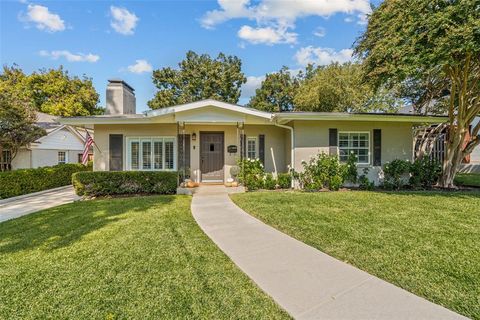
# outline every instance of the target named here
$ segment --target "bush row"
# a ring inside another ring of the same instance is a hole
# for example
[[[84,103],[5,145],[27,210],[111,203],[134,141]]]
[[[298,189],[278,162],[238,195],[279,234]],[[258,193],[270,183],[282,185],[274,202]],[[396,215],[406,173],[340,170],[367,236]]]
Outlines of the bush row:
[[[71,184],[72,174],[78,172],[83,171],[92,170],[91,165],[87,166],[80,164],[61,164],[51,167],[44,167],[32,169],[21,169],[12,171],[0,172],[0,198],[7,198],[63,186]]]
[[[292,175],[289,173],[279,173],[276,178],[270,173],[265,173],[263,165],[259,159],[243,159],[238,162],[239,173],[238,174],[238,180],[249,190],[268,189],[266,190],[282,189],[286,189],[291,188]]]
[[[383,188],[391,190],[398,190],[407,187],[413,189],[428,189],[438,182],[441,172],[441,165],[437,162],[432,160],[427,157],[424,157],[413,162],[398,159],[386,164],[383,169],[384,173],[384,177]]]
[[[72,180],[77,195],[84,196],[124,195],[125,194],[172,194],[176,193],[178,178],[178,172],[132,171],[118,171],[112,172],[96,171],[94,172],[78,172],[73,175]]]

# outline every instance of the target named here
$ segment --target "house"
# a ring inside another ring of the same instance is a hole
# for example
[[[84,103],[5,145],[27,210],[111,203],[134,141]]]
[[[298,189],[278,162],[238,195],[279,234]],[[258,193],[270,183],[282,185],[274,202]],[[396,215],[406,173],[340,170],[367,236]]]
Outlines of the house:
[[[401,114],[328,113],[302,112],[270,113],[214,100],[206,100],[149,111],[140,114],[136,113],[134,89],[122,80],[110,80],[107,89],[106,115],[97,116],[61,118],[63,124],[73,126],[85,126],[94,130],[96,146],[94,160],[94,170],[104,171],[125,170],[177,170],[198,182],[223,182],[232,176],[231,169],[241,157],[261,159],[266,171],[274,173],[287,172],[289,166],[301,171],[303,161],[321,152],[338,155],[343,162],[351,151],[357,154],[359,167],[370,167],[370,179],[378,183],[382,176],[381,165],[396,159],[413,160],[413,127],[420,125],[444,122],[445,117]]]
[[[47,134],[26,147],[19,150],[16,156],[11,163],[12,169],[36,168],[38,167],[51,166],[63,163],[77,163],[81,162],[81,156],[83,152],[87,129],[67,125],[59,123],[57,119],[58,117],[43,113],[37,111],[37,120],[36,125],[44,128]],[[93,131],[89,129],[89,134],[93,136]],[[93,151],[91,157],[93,157]]]

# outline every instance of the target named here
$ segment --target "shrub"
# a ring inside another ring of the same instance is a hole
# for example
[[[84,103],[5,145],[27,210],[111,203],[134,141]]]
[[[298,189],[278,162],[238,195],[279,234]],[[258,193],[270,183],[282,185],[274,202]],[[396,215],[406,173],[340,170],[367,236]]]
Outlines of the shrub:
[[[110,195],[133,194],[173,194],[176,192],[178,177],[178,172],[140,171],[117,171],[113,172],[103,171],[96,171],[94,172],[80,172],[73,174],[72,181],[77,195],[84,196],[97,196]]]
[[[264,188],[268,190],[272,190],[276,189],[277,184],[277,180],[275,179],[271,173],[267,173],[265,176],[264,181]]]
[[[375,186],[374,182],[369,180],[368,178],[369,168],[365,167],[363,170],[363,174],[358,177],[359,188],[363,190],[367,190],[369,191],[373,190]]]
[[[87,166],[80,164],[60,164],[55,166],[30,169],[22,169],[4,172],[0,172],[0,198],[7,198],[63,186],[71,184],[72,178],[72,174],[82,171],[92,170],[91,165]]]
[[[354,184],[358,182],[357,158],[357,157],[352,151],[347,158],[345,173],[345,180]]]
[[[441,165],[436,161],[429,159],[429,157],[425,157],[415,160],[410,166],[409,171],[411,175],[409,181],[411,187],[417,189],[423,188],[428,189],[432,187],[437,182],[439,177],[441,173]]]
[[[289,173],[279,173],[277,177],[277,183],[280,189],[287,189],[291,188],[292,175]]]
[[[250,159],[246,158],[248,159],[243,159],[238,161],[239,172],[238,177],[239,182],[243,183],[246,188],[250,190],[255,190],[260,189],[264,187],[264,178],[265,174],[263,166],[259,159]]]
[[[338,157],[333,155],[332,156],[322,153],[311,158],[309,162],[301,161],[304,169],[303,172],[295,174],[299,181],[301,188],[307,191],[317,191],[321,189],[327,188],[331,190],[338,190],[344,182],[345,176],[346,166],[340,163]]]
[[[384,188],[392,190],[400,190],[403,186],[407,184],[408,180],[404,177],[409,173],[410,169],[410,162],[404,160],[396,159],[389,163],[385,164],[384,169]]]

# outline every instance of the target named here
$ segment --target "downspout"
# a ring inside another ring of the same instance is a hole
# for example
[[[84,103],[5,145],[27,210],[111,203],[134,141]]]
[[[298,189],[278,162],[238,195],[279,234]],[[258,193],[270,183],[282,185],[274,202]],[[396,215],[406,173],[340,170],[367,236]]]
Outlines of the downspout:
[[[277,123],[275,119],[272,119],[274,123],[274,125],[282,128],[290,130],[291,136],[291,169],[295,169],[295,141],[294,128],[286,125],[284,125]],[[294,188],[293,172],[292,174],[291,187]]]

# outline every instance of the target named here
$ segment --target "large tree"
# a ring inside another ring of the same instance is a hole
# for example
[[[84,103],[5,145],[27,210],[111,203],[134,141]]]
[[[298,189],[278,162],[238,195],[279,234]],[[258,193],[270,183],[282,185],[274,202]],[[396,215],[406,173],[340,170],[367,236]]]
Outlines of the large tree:
[[[460,163],[480,142],[480,123],[472,128],[472,140],[465,144],[465,138],[474,119],[480,112],[480,5],[478,0],[386,0],[370,14],[366,31],[358,40],[355,50],[357,57],[363,59],[366,74],[365,78],[372,82],[376,87],[386,86],[391,88],[417,82],[433,85],[431,89],[426,86],[422,87],[434,97],[429,103],[431,108],[442,110],[446,108],[448,115],[448,134],[446,153],[440,185],[449,188],[454,186],[454,178]]]
[[[0,170],[10,169],[11,163],[20,148],[29,144],[45,134],[45,130],[35,125],[36,117],[34,106],[31,95],[26,90],[18,90],[27,80],[25,75],[18,69],[13,69],[8,72],[10,72],[8,81],[4,81],[3,75],[0,75],[0,159],[5,155],[4,151],[8,151],[10,156],[5,159],[1,159],[1,163],[6,163],[6,166],[1,166]]]
[[[17,94],[21,92],[23,96],[31,98],[32,106],[35,110],[53,115],[62,116],[83,116],[103,113],[103,109],[98,107],[99,96],[94,87],[90,78],[84,77],[71,76],[61,66],[57,69],[40,70],[28,75],[15,65],[11,67],[4,66],[3,71],[0,75],[0,80],[4,89]]]
[[[301,84],[294,97],[294,105],[296,111],[335,112],[356,112],[379,111],[395,111],[398,106],[398,102],[388,91],[384,90],[375,91],[371,85],[362,80],[361,65],[354,63],[344,63],[346,64],[333,63],[333,64],[318,67],[314,70],[306,73],[308,75],[305,80]]]
[[[294,107],[293,100],[300,83],[301,76],[295,76],[288,68],[284,66],[277,72],[266,74],[265,78],[262,82],[260,88],[256,89],[255,95],[251,97],[251,98],[247,106],[269,112],[276,112],[293,111]]]
[[[148,102],[149,107],[153,109],[162,108],[178,104],[187,103],[209,98],[219,100],[230,103],[237,103],[241,93],[241,86],[246,82],[246,78],[241,70],[241,60],[235,56],[228,56],[221,53],[214,59],[207,54],[199,55],[192,51],[188,51],[185,59],[179,63],[179,68],[175,69],[168,67],[153,71],[153,82],[158,90],[153,99]]]

